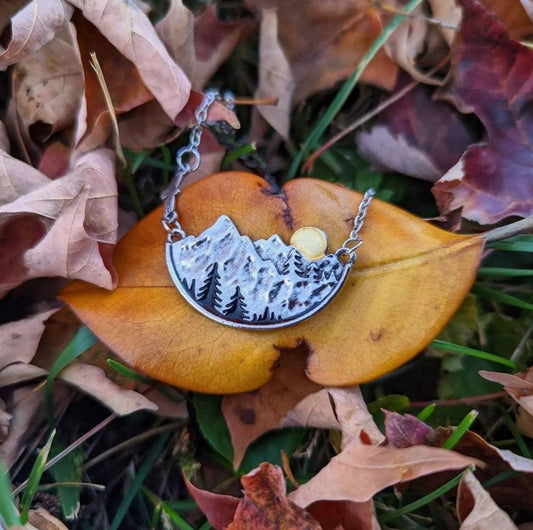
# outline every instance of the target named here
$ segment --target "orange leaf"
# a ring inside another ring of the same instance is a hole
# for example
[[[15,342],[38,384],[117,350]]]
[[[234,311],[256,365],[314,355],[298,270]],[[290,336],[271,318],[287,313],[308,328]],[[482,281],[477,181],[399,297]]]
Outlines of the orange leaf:
[[[374,200],[361,235],[365,241],[352,272],[338,296],[316,316],[295,326],[267,331],[233,329],[207,319],[191,307],[176,290],[168,273],[164,255],[165,235],[160,225],[161,209],[156,210],[135,227],[121,242],[114,257],[119,279],[118,288],[113,294],[77,281],[63,291],[62,297],[101,340],[136,369],[171,384],[207,393],[233,393],[258,388],[269,380],[282,348],[293,348],[303,343],[309,350],[307,373],[311,380],[324,385],[348,385],[370,380],[394,369],[413,357],[436,336],[461,303],[475,276],[483,245],[482,238],[447,233],[391,205]],[[343,187],[314,179],[297,179],[286,184],[281,192],[271,189],[266,181],[252,174],[229,172],[211,176],[187,187],[180,195],[177,207],[186,233],[199,234],[224,214],[232,218],[240,232],[254,239],[267,238],[276,232],[287,243],[295,230],[303,226],[317,226],[327,232],[331,250],[340,247],[349,233],[361,196]]]

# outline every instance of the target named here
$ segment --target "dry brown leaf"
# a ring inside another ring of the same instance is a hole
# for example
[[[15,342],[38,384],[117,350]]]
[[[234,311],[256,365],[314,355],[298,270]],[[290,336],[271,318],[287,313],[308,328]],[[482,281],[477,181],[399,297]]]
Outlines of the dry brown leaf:
[[[12,76],[14,102],[20,125],[24,128],[24,133],[34,141],[41,142],[47,139],[51,134],[72,124],[81,101],[83,86],[82,71],[72,32],[73,28],[70,23],[49,42],[19,62],[13,69]],[[30,133],[33,127],[34,134]]]
[[[264,9],[262,13],[259,50],[261,65],[259,72],[259,82],[255,94],[256,99],[275,97],[279,101],[274,105],[261,105],[257,107],[257,111],[283,138],[287,139],[289,135],[291,105],[295,88],[295,81],[288,61],[278,38],[278,12],[273,9]]]
[[[0,399],[0,443],[4,442],[8,435],[10,422],[12,417],[13,416],[6,411],[6,406],[4,401]]]
[[[318,390],[320,386],[308,379],[305,374],[306,360],[306,354],[305,347],[285,352],[276,368],[272,380],[256,391],[225,396],[222,402],[222,411],[229,429],[234,449],[234,468],[238,467],[249,444],[265,432],[283,425],[283,420],[288,412],[303,398],[309,394]]]
[[[71,4],[80,9],[86,19],[93,24],[110,43],[127,59],[135,65],[144,83],[161,105],[170,119],[174,120],[187,103],[190,92],[190,82],[184,72],[176,63],[169,54],[148,18],[135,2],[125,2],[121,0],[93,0],[89,2],[82,0],[68,0]]]
[[[0,201],[0,228],[4,242],[3,254],[0,260],[0,269],[3,273],[1,287],[5,291],[30,278],[42,276],[62,276],[68,278],[81,278],[110,289],[115,283],[114,272],[110,262],[111,254],[116,238],[117,221],[116,186],[114,175],[114,158],[111,150],[101,149],[84,155],[77,160],[73,169],[61,179],[51,180],[38,171],[4,153],[0,153],[0,188],[2,192]]]
[[[38,345],[45,328],[45,321],[54,313],[59,309],[57,308],[47,309],[24,319],[4,324],[0,326],[0,372],[9,365],[15,363],[29,363],[36,353]]]
[[[313,0],[306,3],[305,8],[296,0],[289,1],[269,0],[247,0],[247,4],[251,9],[260,10],[261,18],[259,84],[255,97],[278,97],[278,104],[259,108],[262,115],[280,134],[287,137],[290,106],[296,104],[318,91],[330,88],[337,82],[347,77],[351,74],[370,45],[382,30],[381,21],[377,11],[369,6],[367,0],[347,0],[343,2],[332,0]],[[399,69],[382,49],[362,74],[362,81],[375,84],[386,89],[393,89]]]
[[[359,438],[363,430],[375,446],[383,442],[385,438],[375,424],[372,416],[369,412],[364,401],[359,386],[344,388],[336,388],[332,387],[320,390],[304,398],[287,415],[283,424],[287,426],[297,426],[336,429],[342,431],[342,448],[346,447],[352,440]]]
[[[191,11],[184,6],[182,0],[171,0],[169,9],[164,18],[156,24],[156,31],[166,45],[172,56],[188,76],[194,90],[201,90],[219,67],[231,53],[238,41],[252,29],[255,24],[251,19],[244,19],[230,22],[222,21],[217,17],[215,7],[211,4],[195,19]]]
[[[346,501],[317,501],[306,508],[306,511],[310,513],[312,517],[320,523],[323,530],[380,530],[380,526],[375,514],[374,504],[372,500],[363,503],[358,503]]]
[[[420,477],[446,470],[461,469],[473,464],[480,464],[478,460],[461,455],[456,452],[428,446],[416,446],[405,448],[396,448],[367,445],[356,439],[349,444],[340,454],[336,456],[317,474],[309,481],[290,494],[289,498],[297,505],[304,508],[319,500],[343,500],[357,502],[366,502],[384,488]]]
[[[0,446],[0,458],[9,469],[25,450],[25,440],[26,434],[36,428],[39,424],[43,416],[42,412],[43,394],[42,390],[36,391],[32,388],[24,387],[14,391],[11,397],[13,404],[8,410],[12,416],[10,422],[8,436]]]
[[[122,388],[107,378],[103,370],[96,366],[90,365],[75,361],[71,363],[64,369],[60,373],[58,377],[62,380],[76,387],[100,401],[118,415],[123,416],[139,410],[146,410],[157,411],[157,405],[138,392]]]
[[[483,370],[479,371],[480,376],[490,381],[502,384],[510,396],[529,414],[533,414],[533,367],[526,372],[519,373],[515,375],[498,372],[494,372]]]
[[[63,524],[60,520],[50,514],[48,511],[41,507],[35,509],[29,510],[28,517],[29,524],[33,528],[40,530],[68,530],[68,527]]]
[[[37,50],[42,46],[53,39],[55,34],[67,25],[73,12],[72,6],[64,0],[32,0],[11,18],[11,40],[8,46],[0,55],[0,68],[16,63],[32,52]]]
[[[460,530],[482,530],[492,528],[496,528],[499,530],[517,530],[509,515],[498,506],[493,500],[489,494],[481,485],[472,472],[467,472],[462,478],[458,488],[457,499],[457,515],[461,525]]]
[[[0,388],[34,380],[43,377],[47,377],[48,371],[31,364],[17,363],[5,367],[0,372]]]

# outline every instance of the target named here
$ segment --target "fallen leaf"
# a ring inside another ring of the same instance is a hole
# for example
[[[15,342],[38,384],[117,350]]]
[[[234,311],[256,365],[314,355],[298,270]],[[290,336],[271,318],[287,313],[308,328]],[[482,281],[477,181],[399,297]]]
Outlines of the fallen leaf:
[[[233,522],[227,526],[227,530],[241,530],[267,528],[318,530],[322,527],[304,510],[296,505],[286,497],[286,484],[280,467],[268,463],[264,463],[240,479],[244,489],[244,496],[237,507]]]
[[[83,67],[84,97],[83,104],[80,108],[76,133],[77,151],[86,152],[105,143],[112,129],[112,122],[110,114],[101,85],[91,63],[91,52],[95,53],[106,83],[113,106],[114,114],[118,116],[153,99],[153,95],[145,84],[136,65],[119,52],[102,34],[94,25],[77,12],[72,19],[75,26],[80,59]]]
[[[510,216],[528,216],[533,214],[533,181],[528,173],[533,155],[531,148],[532,134],[528,125],[532,118],[532,111],[528,104],[533,86],[533,51],[510,39],[505,29],[498,19],[475,0],[460,0],[463,7],[463,20],[460,31],[452,49],[452,79],[450,89],[453,95],[472,108],[487,130],[487,140],[469,147],[458,162],[435,184],[433,191],[441,213],[446,214],[461,207],[463,217],[484,224],[491,224]]]
[[[181,0],[171,0],[168,11],[163,19],[156,24],[156,31],[166,45],[171,55],[181,67],[190,79],[193,89],[201,90],[220,66],[229,56],[238,42],[254,27],[255,23],[249,18],[233,21],[222,21],[217,17],[216,8],[212,5],[208,5],[195,19],[191,11],[184,6]]]
[[[29,510],[28,515],[28,521],[30,525],[38,530],[68,530],[68,528],[58,519],[50,514],[48,511],[41,507],[35,509]]]
[[[80,103],[83,89],[82,71],[72,32],[74,28],[69,24],[49,42],[22,60],[13,68],[12,75],[14,102],[19,123],[23,127],[25,136],[38,143],[44,142],[53,133],[69,126],[73,123]]]
[[[120,286],[113,294],[80,283],[70,284],[61,296],[102,341],[137,370],[180,387],[211,393],[234,393],[258,388],[271,379],[281,348],[295,348],[303,339],[309,350],[307,373],[311,380],[323,385],[349,385],[372,379],[395,368],[415,355],[436,336],[458,307],[473,281],[484,241],[478,236],[461,236],[444,232],[390,205],[375,200],[370,207],[362,235],[365,243],[348,281],[334,301],[311,319],[291,327],[262,332],[229,328],[207,319],[195,310],[180,296],[168,274],[164,255],[165,235],[160,224],[161,208],[148,216],[123,239],[114,255]],[[231,215],[239,230],[253,239],[269,238],[275,232],[288,242],[293,231],[302,226],[321,226],[327,233],[332,249],[339,248],[349,233],[361,196],[340,186],[312,179],[297,179],[286,184],[282,194],[273,191],[265,181],[255,175],[227,172],[202,179],[183,190],[178,201],[180,219],[187,233],[199,234],[223,214]],[[429,289],[427,285],[439,285],[439,290]],[[406,319],[418,326],[406,325]]]
[[[482,370],[479,372],[480,376],[487,380],[502,384],[509,395],[529,414],[533,414],[533,368],[529,368],[527,372],[519,373],[515,375],[504,373]]]
[[[139,410],[146,410],[157,411],[157,405],[141,394],[132,390],[123,389],[106,377],[104,371],[98,367],[74,361],[61,371],[58,377],[62,380],[70,384],[87,393],[101,402],[117,414],[121,416],[126,415]]]
[[[6,291],[28,279],[43,276],[62,276],[68,278],[83,278],[110,289],[115,281],[110,259],[116,236],[117,220],[116,187],[113,156],[110,150],[100,149],[84,155],[77,160],[73,169],[61,179],[51,180],[38,171],[4,153],[0,153],[2,163],[0,171],[0,188],[2,192],[0,202],[0,238],[4,241],[0,268],[2,275],[1,291]]]
[[[458,518],[461,524],[460,530],[481,530],[485,528],[497,528],[501,530],[517,530],[509,515],[505,512],[494,502],[489,494],[481,485],[472,472],[467,472],[462,478],[458,488],[457,501],[457,512]]]
[[[456,452],[428,446],[416,446],[405,448],[382,447],[364,444],[356,438],[340,454],[332,458],[328,464],[306,483],[290,494],[288,498],[303,509],[318,500],[365,502],[370,500],[377,493],[387,487],[441,471],[453,469],[461,469],[473,464],[479,464],[478,460],[461,455]]]
[[[321,526],[322,530],[380,530],[380,525],[375,515],[374,504],[372,500],[362,503],[358,503],[346,501],[317,501],[307,507],[306,510]]]
[[[433,100],[430,88],[419,85],[404,96],[381,112],[375,124],[370,130],[357,133],[356,140],[360,153],[378,166],[432,182],[437,180],[458,161],[467,147],[474,142],[475,136],[459,112],[446,102]],[[410,80],[403,75],[395,90],[400,90]]]
[[[124,2],[120,0],[95,0],[88,2],[81,0],[68,0],[71,4],[80,9],[84,17],[97,28],[102,35],[127,59],[135,65],[143,82],[161,105],[170,119],[174,120],[187,103],[190,92],[190,82],[182,70],[171,57],[162,42],[157,35],[155,29],[148,18],[135,2]]]
[[[3,441],[0,447],[0,458],[5,464],[7,468],[10,468],[24,451],[27,443],[26,438],[27,433],[38,426],[43,416],[42,412],[43,394],[42,390],[36,391],[32,388],[25,387],[14,390],[11,400],[15,405],[7,409],[11,415],[8,436]]]
[[[511,470],[518,471],[520,475],[501,480],[486,488],[492,498],[498,505],[515,507],[519,509],[531,510],[530,499],[533,494],[533,461],[507,450],[498,449],[487,442],[480,436],[468,430],[454,447],[454,451],[473,458],[479,459],[486,464],[483,468],[477,468],[475,472],[476,478],[482,483]],[[445,440],[453,433],[454,428],[438,427],[428,438],[431,444],[440,447]],[[432,491],[437,484],[442,485],[442,478],[434,477],[424,478],[427,487]]]
[[[195,487],[190,481],[185,478],[185,484],[190,494],[193,498],[202,512],[207,518],[210,525],[216,530],[226,528],[233,520],[239,502],[238,498],[228,495],[223,495],[209,492]]]
[[[53,39],[55,34],[67,25],[73,12],[73,7],[63,0],[32,0],[11,18],[11,40],[8,46],[0,55],[0,68],[16,63],[32,52],[37,50],[42,46]]]
[[[300,400],[319,389],[319,385],[309,380],[305,375],[306,359],[306,348],[298,348],[283,355],[275,369],[272,379],[265,385],[253,392],[224,396],[222,403],[222,411],[230,432],[234,453],[234,469],[238,468],[250,443],[269,430],[283,426],[283,420],[287,414]]]
[[[286,136],[288,132],[288,114],[291,106],[299,103],[318,91],[331,88],[335,83],[351,75],[374,40],[382,32],[382,24],[377,11],[364,0],[350,0],[343,2],[316,0],[307,3],[304,10],[297,1],[261,0],[247,0],[247,5],[252,9],[260,11],[261,17],[259,71],[259,84],[255,97],[279,97],[278,105],[261,106],[259,112],[281,134]],[[398,68],[381,49],[362,75],[362,81],[391,90],[396,81]]]
[[[40,340],[45,328],[45,321],[54,313],[59,309],[57,308],[47,309],[24,319],[4,324],[0,326],[0,373],[8,366],[15,363],[29,363],[34,356]]]
[[[385,429],[388,445],[392,447],[401,448],[419,445],[425,445],[427,442],[427,436],[434,430],[416,417],[409,414],[404,415],[386,410],[383,410],[385,417]]]
[[[261,18],[259,52],[260,59],[259,82],[254,97],[260,99],[271,97],[278,99],[275,105],[261,105],[257,107],[257,112],[285,139],[289,138],[290,114],[294,92],[296,87],[291,67],[278,38],[278,14],[276,10],[270,9],[263,9]]]
[[[0,371],[0,389],[9,386],[31,381],[40,378],[46,377],[49,372],[32,364],[16,363],[7,366]]]
[[[326,388],[307,396],[294,407],[287,415],[283,423],[286,426],[299,426],[342,430],[342,447],[346,447],[353,439],[358,439],[363,431],[375,446],[384,442],[384,437],[375,424],[372,416],[366,406],[358,386],[345,388]]]

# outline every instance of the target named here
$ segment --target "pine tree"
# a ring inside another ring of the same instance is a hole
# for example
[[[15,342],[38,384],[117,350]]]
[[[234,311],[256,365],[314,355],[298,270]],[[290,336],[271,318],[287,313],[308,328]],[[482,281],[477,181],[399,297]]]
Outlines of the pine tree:
[[[244,297],[239,287],[237,287],[229,302],[224,310],[224,315],[234,315],[238,318],[242,320],[250,320],[249,313],[246,305]]]
[[[213,281],[214,273],[217,264],[213,263],[208,267],[206,276],[201,286],[196,289],[195,284],[196,280],[193,280],[193,283],[191,285],[191,291],[194,293],[197,300],[204,300],[208,295],[211,286]]]
[[[303,263],[303,259],[301,255],[297,249],[293,248],[288,256],[283,268],[283,275],[295,274],[299,276],[304,276]]]
[[[322,275],[321,270],[319,265],[316,261],[312,261],[314,262],[311,262],[307,269],[307,274],[310,280],[314,282],[317,282],[321,280]]]
[[[223,314],[222,299],[221,293],[222,287],[220,277],[218,270],[218,265],[216,262],[214,265],[213,272],[212,281],[214,288],[212,296],[213,308],[219,312],[219,313]]]

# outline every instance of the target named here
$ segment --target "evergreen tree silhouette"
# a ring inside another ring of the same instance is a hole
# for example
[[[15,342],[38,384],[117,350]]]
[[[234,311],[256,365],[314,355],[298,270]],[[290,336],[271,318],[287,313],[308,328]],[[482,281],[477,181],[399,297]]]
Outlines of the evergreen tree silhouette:
[[[244,297],[239,287],[237,287],[229,302],[226,306],[224,311],[224,315],[231,315],[235,314],[235,316],[243,320],[249,320],[249,312],[246,305]]]
[[[191,285],[191,290],[195,295],[196,300],[204,300],[208,296],[211,285],[213,281],[214,271],[217,265],[215,262],[208,267],[206,276],[201,286],[199,286],[196,290],[195,285],[196,280],[193,280],[193,283]]]
[[[307,269],[307,274],[310,280],[316,282],[320,281],[322,277],[322,275],[321,270],[319,265],[316,261],[312,261],[314,262],[311,262]]]
[[[219,313],[224,314],[223,311],[222,302],[221,289],[222,289],[220,277],[218,270],[218,264],[216,263],[214,264],[212,280],[211,281],[213,285],[213,292],[212,296],[213,308],[217,310]]]
[[[303,259],[301,255],[295,247],[291,251],[283,267],[283,275],[295,274],[299,276],[303,276],[304,274]]]

